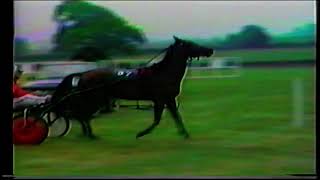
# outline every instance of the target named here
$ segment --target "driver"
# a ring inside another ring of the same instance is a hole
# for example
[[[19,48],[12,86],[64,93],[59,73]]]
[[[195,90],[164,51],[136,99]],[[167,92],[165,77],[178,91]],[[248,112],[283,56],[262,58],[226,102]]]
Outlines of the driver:
[[[51,95],[41,96],[36,95],[22,89],[17,83],[21,76],[23,72],[17,65],[14,65],[13,78],[13,109],[15,109],[21,107],[27,107],[44,103],[49,101],[51,97]]]

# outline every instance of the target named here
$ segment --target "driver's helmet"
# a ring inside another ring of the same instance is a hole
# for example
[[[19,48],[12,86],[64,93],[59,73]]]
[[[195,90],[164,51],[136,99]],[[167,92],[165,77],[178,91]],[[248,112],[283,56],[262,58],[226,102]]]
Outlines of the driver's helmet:
[[[13,78],[18,78],[22,75],[23,71],[20,66],[19,66],[15,64],[13,64]]]

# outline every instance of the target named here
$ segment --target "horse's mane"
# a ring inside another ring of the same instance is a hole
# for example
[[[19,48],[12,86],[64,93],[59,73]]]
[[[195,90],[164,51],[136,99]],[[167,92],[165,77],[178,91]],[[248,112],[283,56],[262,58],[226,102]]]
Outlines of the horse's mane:
[[[167,65],[169,62],[169,60],[172,55],[173,49],[173,45],[170,45],[167,50],[165,55],[162,60],[151,65],[143,68],[144,69],[149,69],[153,71],[158,71],[166,67],[167,67]]]

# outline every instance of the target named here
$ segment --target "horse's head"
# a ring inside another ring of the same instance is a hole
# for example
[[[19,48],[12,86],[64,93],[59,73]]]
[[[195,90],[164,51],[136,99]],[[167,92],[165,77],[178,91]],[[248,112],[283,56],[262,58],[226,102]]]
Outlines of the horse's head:
[[[211,48],[204,47],[197,44],[193,42],[185,40],[183,40],[174,36],[174,39],[175,41],[172,47],[175,48],[177,48],[183,50],[184,54],[185,55],[187,59],[191,59],[196,58],[199,60],[199,57],[210,57],[214,52],[215,51]]]
[[[211,56],[214,52],[215,51],[211,48],[204,47],[197,44],[193,42],[185,40],[183,40],[174,36],[174,38],[175,42],[169,46],[166,50],[166,55],[160,62],[156,63],[149,67],[156,73],[153,74],[158,74],[155,72],[160,72],[160,74],[166,74],[166,76],[170,76],[171,80],[175,80],[176,79],[179,83],[180,82],[185,73],[186,68],[187,66],[187,62],[195,58],[199,59],[201,57],[207,57]]]

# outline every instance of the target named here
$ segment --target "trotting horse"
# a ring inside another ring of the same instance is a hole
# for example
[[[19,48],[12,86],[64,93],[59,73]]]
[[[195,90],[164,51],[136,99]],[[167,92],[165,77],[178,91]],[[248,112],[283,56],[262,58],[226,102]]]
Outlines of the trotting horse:
[[[120,69],[100,68],[80,73],[71,74],[64,78],[54,93],[52,99],[53,103],[59,103],[53,110],[57,115],[78,120],[81,124],[82,130],[85,135],[90,138],[95,138],[90,123],[93,114],[95,113],[108,102],[112,99],[143,100],[149,100],[154,102],[154,122],[148,127],[136,134],[136,139],[149,133],[159,124],[164,108],[167,107],[171,114],[178,129],[178,133],[185,138],[190,137],[184,125],[176,103],[176,98],[179,94],[181,89],[180,86],[185,74],[188,61],[203,56],[208,57],[213,54],[213,49],[200,46],[190,41],[180,39],[174,36],[174,43],[167,48],[164,58],[160,61],[149,66],[135,69]]]

